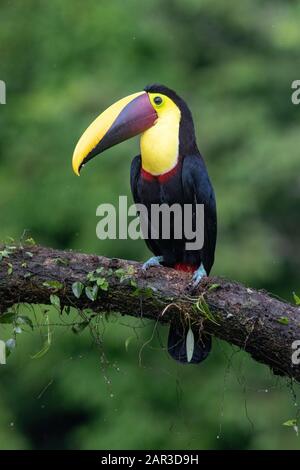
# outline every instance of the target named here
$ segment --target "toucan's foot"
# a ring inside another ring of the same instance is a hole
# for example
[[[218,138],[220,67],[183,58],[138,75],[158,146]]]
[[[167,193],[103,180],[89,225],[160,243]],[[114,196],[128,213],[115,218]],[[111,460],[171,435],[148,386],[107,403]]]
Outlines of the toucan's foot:
[[[200,267],[195,271],[192,280],[192,285],[193,287],[197,287],[203,277],[207,276],[206,270],[205,269],[202,263],[201,263]]]
[[[151,267],[155,266],[159,266],[163,260],[163,256],[154,256],[149,259],[143,264],[142,269],[145,271]]]

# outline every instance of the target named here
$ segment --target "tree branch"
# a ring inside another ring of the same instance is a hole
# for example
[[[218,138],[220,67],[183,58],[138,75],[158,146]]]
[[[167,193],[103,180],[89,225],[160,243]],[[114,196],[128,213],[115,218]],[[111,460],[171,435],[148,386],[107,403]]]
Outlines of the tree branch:
[[[91,309],[95,312],[117,312],[123,315],[149,318],[166,324],[172,319],[180,321],[189,321],[199,325],[199,328],[247,351],[254,359],[267,365],[277,374],[289,376],[300,382],[300,366],[292,364],[292,343],[300,338],[300,308],[272,297],[264,292],[250,289],[238,283],[215,277],[205,278],[194,292],[190,290],[190,274],[184,273],[161,267],[152,268],[146,272],[142,271],[140,263],[66,251],[55,250],[37,246],[31,247],[27,246],[8,249],[9,253],[4,252],[4,256],[0,262],[0,316],[16,303],[50,304],[50,293],[59,296],[62,307],[70,305],[79,309]],[[97,300],[91,301],[83,291],[79,299],[74,295],[72,286],[76,281],[92,288],[96,283],[97,278],[100,285]]]

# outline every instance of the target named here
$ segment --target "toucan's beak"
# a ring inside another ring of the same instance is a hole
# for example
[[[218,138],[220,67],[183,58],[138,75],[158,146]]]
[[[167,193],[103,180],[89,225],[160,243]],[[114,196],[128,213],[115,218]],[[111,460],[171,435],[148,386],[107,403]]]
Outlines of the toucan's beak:
[[[150,100],[147,93],[143,91],[126,97],[113,104],[94,120],[81,137],[76,146],[73,156],[72,164],[74,172],[79,176],[80,170],[84,164],[95,156],[107,149],[117,144],[141,133],[153,126],[157,118],[157,114],[150,102]]]

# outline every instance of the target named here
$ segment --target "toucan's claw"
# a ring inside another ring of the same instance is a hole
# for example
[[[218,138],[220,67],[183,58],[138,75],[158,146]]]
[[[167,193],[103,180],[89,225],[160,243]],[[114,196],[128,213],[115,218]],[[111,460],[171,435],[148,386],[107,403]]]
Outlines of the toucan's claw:
[[[143,264],[142,269],[145,271],[151,267],[156,266],[160,266],[161,262],[163,262],[163,256],[154,256],[149,259]]]
[[[192,280],[192,285],[194,288],[197,287],[203,277],[207,276],[207,273],[202,263],[201,263],[200,267],[195,271]]]

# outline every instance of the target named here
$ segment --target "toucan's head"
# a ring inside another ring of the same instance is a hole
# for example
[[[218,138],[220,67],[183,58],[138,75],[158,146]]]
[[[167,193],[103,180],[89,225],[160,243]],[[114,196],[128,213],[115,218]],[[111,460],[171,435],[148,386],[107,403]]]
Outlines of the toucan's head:
[[[167,128],[169,121],[178,125],[173,127],[177,130],[178,147],[179,146],[178,150],[182,155],[194,151],[196,146],[193,122],[191,114],[185,102],[172,90],[162,85],[152,85],[146,87],[144,91],[132,94],[118,101],[112,105],[96,118],[83,134],[77,144],[73,155],[73,159],[72,163],[74,171],[78,176],[83,165],[97,155],[109,148],[136,135],[145,133],[148,129],[161,124],[165,124],[165,131],[173,131]]]

